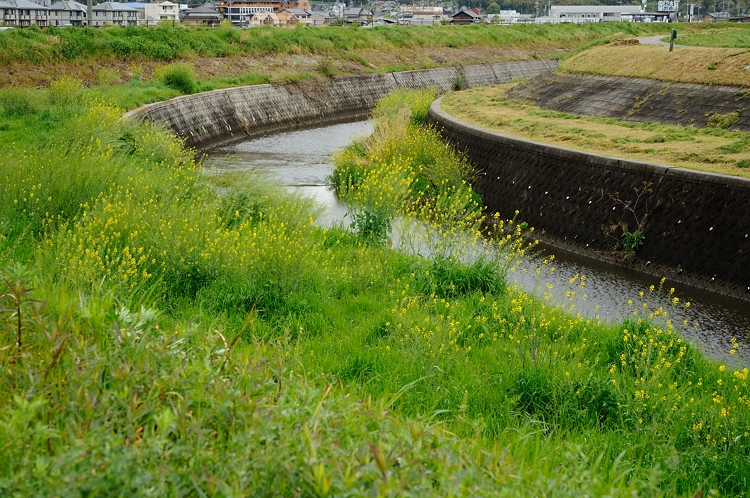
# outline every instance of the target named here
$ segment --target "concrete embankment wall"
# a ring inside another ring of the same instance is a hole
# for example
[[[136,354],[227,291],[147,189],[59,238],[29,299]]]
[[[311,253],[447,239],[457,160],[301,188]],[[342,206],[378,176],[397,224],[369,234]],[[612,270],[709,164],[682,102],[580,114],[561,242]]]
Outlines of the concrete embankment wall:
[[[521,97],[545,108],[574,114],[607,117],[642,122],[655,122],[688,126],[705,127],[712,115],[737,113],[737,121],[727,129],[750,131],[750,94],[745,88],[662,82],[654,80],[603,76],[547,73],[534,78],[520,85],[512,92],[513,96]]]
[[[378,100],[397,88],[418,88],[435,87],[442,93],[452,90],[457,85],[466,88],[510,82],[515,77],[529,78],[556,68],[558,62],[549,60],[535,60],[478,66],[456,67],[337,78],[322,80],[304,80],[298,83],[276,86],[266,84],[226,89],[179,97],[141,107],[127,113],[126,117],[147,119],[164,123],[175,133],[184,138],[187,146],[203,150],[254,137],[304,127],[317,126],[366,118]]]
[[[443,137],[465,152],[481,171],[475,186],[490,210],[508,218],[518,209],[518,218],[534,226],[541,239],[553,245],[649,273],[743,299],[750,300],[750,180],[614,158],[539,143],[491,132],[462,122],[443,112],[437,100],[431,107],[427,121],[441,130]],[[648,216],[645,226],[645,239],[632,262],[611,249],[619,234],[607,234],[610,228],[624,221],[632,232],[635,228],[635,217],[616,200],[636,202],[636,189],[643,189],[645,184],[651,187],[638,200],[635,210],[639,217]]]

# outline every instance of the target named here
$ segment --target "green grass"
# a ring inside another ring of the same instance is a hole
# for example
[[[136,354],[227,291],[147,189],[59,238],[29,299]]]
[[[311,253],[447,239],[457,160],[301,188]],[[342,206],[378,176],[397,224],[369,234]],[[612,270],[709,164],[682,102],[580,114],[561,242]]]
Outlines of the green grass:
[[[647,290],[626,323],[606,325],[568,313],[571,302],[553,304],[549,295],[536,299],[505,286],[505,272],[524,246],[516,223],[496,224],[495,252],[505,258],[475,257],[476,233],[457,242],[452,226],[475,226],[479,206],[465,209],[472,190],[457,179],[471,177],[469,165],[416,126],[431,98],[426,94],[398,94],[380,106],[376,138],[342,154],[360,174],[349,194],[360,207],[381,207],[395,220],[403,210],[420,216],[434,231],[412,227],[413,246],[431,249],[432,258],[389,249],[384,240],[338,228],[317,228],[311,205],[255,178],[207,175],[175,138],[154,125],[120,120],[121,110],[69,80],[54,88],[4,100],[37,105],[13,105],[0,118],[0,267],[6,280],[0,298],[0,495],[377,496],[571,496],[694,495],[699,489],[740,496],[748,490],[748,371],[722,367],[679,338],[681,304],[666,290]],[[418,151],[396,168],[405,151],[390,130],[405,130]],[[582,281],[573,280],[567,295],[581,293]]]
[[[666,28],[657,25],[617,23],[594,24],[582,26],[572,25],[487,26],[379,27],[365,30],[340,28],[286,29],[265,28],[240,30],[229,27],[211,28],[171,26],[89,29],[48,29],[8,30],[0,33],[0,66],[18,62],[38,64],[63,60],[74,61],[107,58],[129,61],[149,60],[166,62],[198,56],[209,57],[225,57],[241,55],[312,54],[332,55],[340,52],[353,53],[363,49],[396,50],[400,48],[441,47],[504,46],[543,50],[574,47],[586,42],[618,33],[635,34],[664,33]]]
[[[692,33],[688,35],[680,35],[676,43],[683,45],[716,48],[750,48],[750,35],[744,26],[733,23],[717,23],[716,27],[696,33]]]
[[[445,96],[441,103],[444,110],[467,122],[498,132],[562,146],[614,156],[736,176],[749,176],[744,167],[750,157],[750,134],[737,130],[726,130],[739,119],[739,112],[710,115],[705,128],[654,123],[643,123],[593,116],[581,116],[544,109],[524,101],[506,97],[512,86],[504,85],[470,89]]]

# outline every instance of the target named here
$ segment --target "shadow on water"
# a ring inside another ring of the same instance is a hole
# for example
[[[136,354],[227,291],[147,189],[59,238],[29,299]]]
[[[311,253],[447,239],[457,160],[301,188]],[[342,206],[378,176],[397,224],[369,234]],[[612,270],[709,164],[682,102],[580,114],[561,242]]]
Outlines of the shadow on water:
[[[567,303],[566,293],[576,292],[574,313],[606,321],[619,322],[637,312],[642,316],[644,301],[651,311],[663,305],[685,337],[701,347],[707,355],[734,363],[750,363],[750,357],[729,356],[732,336],[744,343],[750,343],[750,305],[741,301],[666,281],[659,292],[659,279],[561,250],[540,247],[509,274],[509,281],[538,295],[549,291],[558,302]],[[209,162],[221,171],[236,171],[261,172],[300,195],[313,198],[324,212],[317,222],[325,226],[341,222],[345,223],[346,207],[339,202],[329,184],[328,178],[332,171],[331,154],[336,150],[347,145],[354,139],[372,133],[372,124],[369,120],[277,134],[210,151]],[[543,264],[553,252],[555,256],[554,262]],[[676,306],[672,304],[671,299],[677,295],[680,301]],[[585,287],[580,287],[580,276],[585,276]],[[691,305],[687,309],[683,303],[690,301]],[[674,286],[674,295],[668,294]]]

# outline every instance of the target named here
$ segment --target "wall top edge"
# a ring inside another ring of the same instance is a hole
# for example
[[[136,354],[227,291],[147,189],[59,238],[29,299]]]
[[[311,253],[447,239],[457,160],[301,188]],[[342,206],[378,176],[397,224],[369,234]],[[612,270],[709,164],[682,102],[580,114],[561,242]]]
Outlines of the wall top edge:
[[[430,108],[430,114],[440,122],[446,122],[470,135],[490,141],[534,151],[558,157],[573,159],[579,162],[615,169],[644,172],[660,176],[677,178],[689,181],[708,183],[743,189],[750,191],[750,179],[715,173],[693,170],[675,166],[620,158],[556,145],[548,144],[488,130],[463,121],[449,114],[442,109],[441,105],[442,97],[433,102]]]
[[[123,117],[127,119],[139,118],[147,115],[148,111],[154,108],[166,105],[173,105],[210,95],[225,94],[246,90],[250,88],[276,88],[283,87],[283,85],[261,84],[256,84],[215,90],[193,94],[174,97],[165,101],[156,102],[144,105],[126,112]],[[448,66],[448,67],[425,69],[421,69],[406,71],[368,74],[364,75],[347,75],[329,79],[335,82],[344,82],[367,78],[375,80],[393,79],[399,74],[415,74],[433,71],[459,71],[459,66]],[[540,60],[520,61],[513,61],[501,63],[470,66],[465,67],[490,67],[498,65],[510,65],[522,63],[537,62],[547,62],[551,65],[556,65],[557,61],[550,59],[538,59]]]

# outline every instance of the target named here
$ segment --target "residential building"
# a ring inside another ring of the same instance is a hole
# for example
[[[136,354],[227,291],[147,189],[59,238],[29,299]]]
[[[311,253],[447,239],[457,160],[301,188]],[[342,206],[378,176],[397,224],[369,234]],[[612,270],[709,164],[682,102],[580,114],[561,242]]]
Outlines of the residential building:
[[[283,24],[282,14],[286,14],[288,16],[293,16],[295,22],[305,25],[314,25],[313,17],[311,12],[300,9],[289,8],[287,9],[283,9],[279,14],[279,18]]]
[[[122,2],[122,5],[136,9],[138,13],[137,12],[138,25],[146,25],[145,8],[145,3],[137,2]]]
[[[480,14],[474,11],[466,9],[468,10],[462,10],[458,12],[452,16],[451,24],[466,24],[479,23],[482,19]]]
[[[343,19],[348,22],[353,23],[366,24],[367,22],[372,20],[373,14],[371,10],[359,7],[352,8],[347,8],[344,10]]]
[[[262,12],[258,12],[250,14],[242,21],[246,22],[248,26],[278,26],[280,23],[278,16],[273,12],[266,11]]]
[[[48,14],[48,21],[50,26],[62,27],[73,26],[82,26],[86,25],[87,11],[87,6],[78,2],[70,0],[64,0],[53,4],[49,7]]]
[[[110,25],[125,26],[136,26],[138,22],[138,13],[137,9],[130,7],[118,2],[106,2],[93,6],[93,18],[88,24],[93,27]]]
[[[48,7],[26,0],[0,0],[0,23],[9,26],[27,27],[33,25],[44,27],[48,26]]]
[[[615,5],[609,6],[605,5],[587,6],[566,6],[552,5],[550,9],[549,17],[555,20],[559,20],[565,22],[574,22],[633,21],[633,17],[643,13],[643,7],[639,5]]]
[[[292,9],[298,9],[306,11],[310,10],[309,0],[298,0],[294,1],[278,0],[221,0],[216,3],[217,8],[224,16],[224,18],[230,20],[233,24],[242,26],[247,24],[249,16],[256,13],[272,12],[277,14],[286,8]]]
[[[714,22],[729,21],[730,17],[731,17],[731,13],[724,11],[719,12],[710,13],[704,16],[703,21],[706,22]]]
[[[184,22],[194,24],[203,24],[207,26],[218,26],[221,22],[221,14],[216,10],[203,6],[192,9],[186,10],[181,13],[181,21]]]
[[[167,1],[151,3],[145,4],[145,15],[147,24],[153,25],[163,21],[170,21],[174,22],[179,21],[179,8],[178,4]]]
[[[288,9],[283,9],[276,14],[280,25],[285,26],[289,25],[290,26],[296,25],[299,22],[296,16]]]

